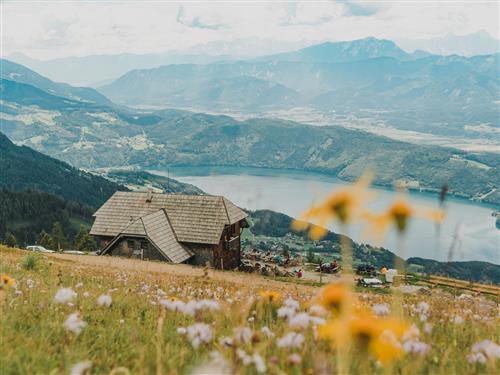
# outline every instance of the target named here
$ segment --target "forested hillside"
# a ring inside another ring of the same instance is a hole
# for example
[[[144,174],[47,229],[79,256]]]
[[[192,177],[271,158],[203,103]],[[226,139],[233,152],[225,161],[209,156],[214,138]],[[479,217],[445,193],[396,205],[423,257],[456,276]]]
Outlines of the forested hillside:
[[[0,187],[15,191],[30,189],[54,194],[71,201],[77,201],[92,206],[97,207],[105,201],[117,190],[124,190],[125,188],[117,183],[111,182],[106,179],[75,168],[64,162],[51,158],[28,147],[14,145],[4,134],[0,133]]]
[[[4,189],[0,189],[0,237],[3,243],[9,234],[14,236],[18,245],[21,246],[33,245],[39,237],[41,232],[51,233],[55,223],[59,223],[62,228],[64,236],[68,240],[68,244],[72,242],[82,224],[86,227],[90,227],[92,220],[92,215],[96,208],[77,202],[66,200],[52,194],[30,190],[20,191],[15,192]]]

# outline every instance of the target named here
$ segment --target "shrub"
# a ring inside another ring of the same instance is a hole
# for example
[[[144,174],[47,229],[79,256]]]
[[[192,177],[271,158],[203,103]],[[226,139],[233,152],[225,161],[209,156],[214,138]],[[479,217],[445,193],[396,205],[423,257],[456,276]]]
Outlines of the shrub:
[[[24,257],[21,262],[22,268],[28,270],[34,270],[37,268],[39,261],[38,257],[33,254],[29,254]]]

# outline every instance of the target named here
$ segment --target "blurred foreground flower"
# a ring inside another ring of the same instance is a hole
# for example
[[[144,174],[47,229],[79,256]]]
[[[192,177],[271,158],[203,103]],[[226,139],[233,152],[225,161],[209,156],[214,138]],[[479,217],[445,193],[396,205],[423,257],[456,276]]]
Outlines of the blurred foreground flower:
[[[0,288],[9,287],[11,287],[15,285],[16,284],[15,279],[5,274],[2,274],[0,277]]]
[[[90,369],[92,366],[92,362],[88,360],[84,360],[86,361],[79,362],[72,366],[70,373],[70,375],[83,375],[88,374]]]
[[[367,351],[384,364],[388,363],[398,358],[404,354],[403,347],[401,341],[407,329],[407,325],[401,321],[391,318],[378,318],[366,311],[359,311],[346,318],[348,320],[340,319],[334,319],[322,326],[318,327],[319,337],[330,341],[333,347],[340,348],[350,342],[356,350],[360,350]]]
[[[193,348],[196,349],[203,343],[210,343],[213,339],[213,334],[212,330],[210,326],[204,323],[196,323],[192,325],[185,328],[181,327],[177,329],[177,332],[181,334],[186,334]]]
[[[404,234],[411,218],[420,218],[429,220],[440,224],[444,219],[445,215],[444,211],[425,207],[412,206],[402,197],[397,198],[385,213],[377,214],[369,212],[365,212],[364,217],[369,222],[370,226],[368,234],[379,243],[383,241],[387,232],[392,224],[399,234]]]
[[[86,322],[80,319],[79,314],[80,313],[76,312],[69,315],[69,316],[64,323],[64,328],[78,335],[82,332],[83,329],[87,326]]]
[[[298,220],[294,220],[292,224],[292,228],[297,231],[302,231],[309,228],[309,237],[314,240],[318,240],[325,236],[327,232],[325,228],[328,223],[336,218],[340,223],[346,224],[361,215],[367,202],[372,199],[374,193],[366,190],[370,184],[373,178],[371,173],[364,173],[356,183],[351,186],[335,191],[321,203],[311,208],[302,214]],[[314,221],[318,225],[312,225],[308,223]]]
[[[323,306],[326,310],[337,313],[341,311],[349,301],[349,290],[344,284],[340,283],[336,283],[334,284],[330,284],[321,289],[317,297],[318,303]]]
[[[495,343],[490,340],[484,340],[473,345],[471,349],[471,353],[467,357],[468,363],[476,363],[478,362],[483,364],[489,361],[493,362],[496,360],[500,359],[500,345]]]
[[[65,303],[71,302],[77,295],[78,294],[72,290],[74,289],[68,288],[60,288],[54,297],[55,302],[58,303],[64,304]]]
[[[278,302],[281,298],[281,294],[275,291],[260,291],[259,294],[262,298],[264,301],[272,303],[274,302]]]

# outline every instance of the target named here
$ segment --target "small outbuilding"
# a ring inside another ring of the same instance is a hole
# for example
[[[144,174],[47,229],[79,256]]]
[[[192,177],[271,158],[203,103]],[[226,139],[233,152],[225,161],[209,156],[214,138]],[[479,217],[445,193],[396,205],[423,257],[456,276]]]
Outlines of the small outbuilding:
[[[204,266],[207,262],[212,266],[220,269],[233,269],[239,267],[241,256],[241,248],[240,235],[243,228],[248,227],[247,214],[227,199],[221,196],[197,195],[180,195],[149,192],[117,192],[94,213],[95,220],[90,233],[96,237],[101,255],[107,255],[163,261],[174,263],[187,263]]]

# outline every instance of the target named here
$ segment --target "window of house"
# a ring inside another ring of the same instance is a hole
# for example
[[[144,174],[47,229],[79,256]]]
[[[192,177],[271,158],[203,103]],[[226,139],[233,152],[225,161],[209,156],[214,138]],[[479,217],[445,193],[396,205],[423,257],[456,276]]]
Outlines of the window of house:
[[[128,240],[127,243],[127,247],[130,249],[134,249],[134,245],[135,241],[131,240]]]

